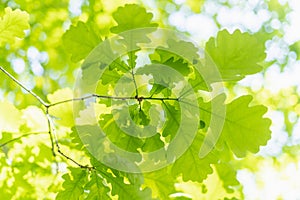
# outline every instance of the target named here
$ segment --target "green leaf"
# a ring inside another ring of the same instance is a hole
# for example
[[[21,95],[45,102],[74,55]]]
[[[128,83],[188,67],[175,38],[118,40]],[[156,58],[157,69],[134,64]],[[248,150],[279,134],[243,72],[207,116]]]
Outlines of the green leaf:
[[[153,54],[150,55],[150,59],[155,63],[160,63],[164,65],[168,66],[176,70],[185,76],[190,74],[189,82],[195,91],[202,90],[210,91],[211,89],[210,85],[208,85],[203,78],[200,73],[197,69],[199,66],[202,67],[199,59],[198,50],[192,43],[184,41],[176,41],[172,39],[167,41],[168,46],[167,48],[163,47],[158,47]]]
[[[236,81],[243,79],[247,75],[256,73],[262,70],[262,67],[258,63],[262,61],[266,58],[264,43],[260,42],[256,37],[247,33],[243,33],[239,30],[234,31],[231,35],[227,30],[223,30],[218,33],[217,38],[210,38],[206,44],[205,49],[211,57],[214,62],[217,66],[222,77],[225,81],[232,80]]]
[[[117,123],[116,123],[112,114],[107,114],[100,117],[102,118],[99,122],[102,129],[107,136],[111,141],[112,142],[124,150],[138,153],[137,149],[141,147],[144,143],[143,140],[139,139],[138,137],[134,137],[127,134],[121,130]]]
[[[113,17],[117,23],[118,25],[113,27],[110,29],[112,33],[119,33],[130,30],[138,28],[151,27],[155,27],[158,25],[154,23],[151,23],[152,17],[153,19],[153,14],[151,13],[146,12],[146,9],[138,5],[134,4],[127,4],[123,7],[119,7],[116,12],[113,13]]]
[[[104,177],[107,183],[111,184],[111,193],[113,196],[118,195],[118,199],[123,200],[131,199],[138,200],[148,200],[152,199],[151,196],[151,189],[147,188],[142,189],[142,182],[141,178],[142,176],[141,174],[131,173],[122,172],[117,170],[111,169],[107,167],[101,163],[96,160],[92,158],[91,161],[97,172],[103,177]],[[125,183],[125,179],[129,179],[129,180],[131,184]]]
[[[112,192],[111,190],[112,195],[118,195],[119,199],[122,200],[134,199],[135,200],[150,200],[152,199],[151,194],[151,189],[149,188],[142,189],[137,185],[128,184],[124,183],[123,178],[121,177],[113,177],[110,175],[105,174],[105,179],[106,177],[107,182],[111,183],[112,187]]]
[[[220,178],[223,182],[223,186],[229,193],[234,191],[233,188],[233,186],[237,186],[240,185],[240,184],[236,177],[237,173],[233,167],[230,163],[226,163],[222,162],[215,165],[217,171]]]
[[[189,79],[189,83],[193,89],[195,91],[202,90],[207,91],[211,91],[212,89],[212,87],[208,84],[210,83],[206,83],[206,82],[202,76],[199,72],[199,71],[194,68],[194,73],[192,73],[190,78]]]
[[[181,59],[190,64],[193,64],[194,61],[199,59],[199,57],[198,53],[199,49],[195,47],[193,43],[181,40],[180,41],[176,41],[172,39],[168,39],[167,42],[168,47],[160,47],[156,48],[155,53],[151,54],[150,58],[154,60],[159,60],[162,62],[164,62],[170,59],[170,58],[174,58],[174,61]]]
[[[176,191],[174,186],[175,184],[175,177],[172,176],[168,167],[166,167],[164,168],[159,170],[144,174],[145,185],[151,188],[152,189],[153,197],[160,199],[167,199],[171,198],[168,196]]]
[[[172,104],[168,102],[164,102],[162,105],[164,110],[166,114],[166,120],[165,125],[163,129],[162,135],[165,137],[169,135],[171,136],[171,138],[175,137],[176,134],[180,124],[181,118],[181,114],[179,105],[176,101],[174,104]]]
[[[66,51],[68,51],[71,55],[72,53],[71,59],[73,62],[77,62],[85,58],[92,50],[95,47],[101,42],[101,38],[95,33],[95,31],[91,25],[79,21],[76,27],[72,25],[68,31],[63,35],[63,41]]]
[[[203,130],[207,130],[210,125],[213,130],[215,125],[211,126],[210,124],[212,115],[218,120],[225,122],[220,135],[210,135],[214,138],[219,140],[217,145],[222,146],[221,142],[226,142],[236,156],[240,157],[244,157],[248,151],[255,153],[259,151],[259,146],[265,145],[270,138],[271,134],[270,130],[269,130],[271,122],[270,120],[263,117],[267,110],[266,106],[259,105],[251,107],[250,108],[248,104],[252,101],[253,97],[249,95],[240,97],[232,102],[226,106],[226,116],[222,116],[217,112],[219,112],[218,108],[213,111],[211,106],[211,102],[205,103],[200,99],[199,101],[200,115],[201,119],[205,122],[206,126]],[[225,99],[225,95],[220,95],[211,100],[221,107]]]
[[[214,129],[214,127],[211,127],[211,121],[212,115],[218,119],[223,121],[225,116],[222,116],[218,113],[224,104],[226,97],[224,94],[221,94],[217,96],[210,101],[206,102],[205,103],[201,97],[200,99],[199,97],[198,102],[200,113],[200,118],[202,121],[202,125],[200,121],[200,126],[205,126],[201,128],[203,129],[207,132],[208,128]],[[214,104],[216,105],[216,109],[214,111],[212,105]]]
[[[22,132],[44,132],[48,130],[48,124],[47,119],[44,112],[41,108],[34,106],[28,106],[28,107],[22,110],[24,121],[25,119],[26,124],[27,125],[21,128],[25,128],[23,130],[21,129]]]
[[[152,152],[159,149],[164,147],[164,143],[160,138],[161,135],[158,133],[154,135],[154,136],[146,138],[144,145],[142,147],[143,152]]]
[[[271,136],[270,126],[271,124],[271,120],[267,118],[263,118],[264,114],[267,112],[267,108],[262,105],[258,105],[250,107],[249,108],[249,104],[254,97],[247,95],[238,98],[227,105],[226,112],[226,119],[222,133],[222,137],[237,157],[242,157],[246,156],[247,151],[254,153],[258,153],[260,145],[265,145]]]
[[[136,74],[139,75],[150,75],[153,77],[153,81],[154,83],[162,85],[170,89],[174,87],[174,83],[176,83],[182,80],[183,79],[181,75],[182,74],[176,73],[176,71],[175,70],[171,70],[171,69],[167,67],[157,63],[153,63],[155,64],[146,65],[137,69]]]
[[[143,101],[141,109],[139,105],[140,104],[134,104],[129,106],[129,112],[132,119],[136,124],[141,125],[147,126],[150,122],[150,119],[149,112],[151,105],[148,101]]]
[[[217,154],[215,150],[211,151],[206,157],[202,158],[199,157],[199,153],[201,146],[203,143],[204,136],[203,135],[198,133],[193,142],[191,145],[181,157],[174,162],[172,169],[172,174],[175,176],[182,174],[183,181],[187,181],[189,180],[201,182],[210,174],[213,172],[211,165],[217,162],[218,158]]]
[[[119,7],[113,14],[113,17],[118,25],[111,28],[111,32],[118,34],[123,37],[119,41],[127,47],[127,51],[130,52],[140,49],[137,44],[140,43],[146,43],[151,42],[147,35],[148,34],[156,30],[157,24],[151,22],[153,15],[154,14],[146,12],[146,9],[138,5],[134,4],[127,4],[123,7]],[[135,60],[133,56],[129,54],[129,58],[131,61]],[[129,62],[129,66],[134,67],[131,65],[134,62]],[[135,31],[129,31],[133,29]]]
[[[76,126],[72,127],[72,133],[71,131],[70,136],[72,143],[76,149],[81,150],[85,149],[84,148],[84,145],[82,140],[77,131],[79,128],[79,131],[84,130],[87,132],[89,132],[89,128],[90,130],[92,126],[88,125],[84,126]]]
[[[278,0],[270,0],[269,2],[268,0],[268,5],[270,12],[272,12],[276,13],[276,15],[280,21],[283,21],[286,17],[287,13],[291,12],[291,8],[292,9],[288,3],[289,2],[286,2],[283,4],[284,3]]]
[[[6,132],[2,132],[2,134],[0,131],[1,135],[0,143],[1,149],[4,152],[2,153],[8,154],[9,149],[8,145],[14,144],[12,143],[9,144],[3,145],[7,142],[12,140],[13,138],[11,133]]]
[[[16,132],[18,131],[20,126],[22,125],[23,121],[21,112],[17,109],[14,105],[7,101],[0,101],[0,111],[1,109],[0,116],[0,131]]]
[[[295,52],[297,57],[297,61],[298,60],[300,59],[300,40],[296,42],[289,46],[290,50]]]
[[[12,138],[12,133],[6,132],[2,132],[1,134],[0,145],[5,143],[11,140]]]
[[[57,200],[78,200],[83,193],[84,191],[84,185],[86,184],[87,180],[87,171],[79,168],[70,168],[71,173],[64,174],[62,177],[64,180],[63,186],[64,190],[59,192],[56,197]]]
[[[172,93],[172,91],[168,88],[162,85],[154,83],[150,91],[150,96],[152,97],[154,95],[162,93],[164,97],[170,97]]]
[[[174,69],[181,73],[181,74],[185,76],[189,74],[191,71],[191,70],[188,65],[189,64],[182,59],[179,59],[175,61],[174,58],[171,58],[166,61],[162,63],[161,64],[165,65]]]
[[[65,126],[73,126],[75,122],[74,123],[73,112],[73,103],[71,102],[67,102],[62,104],[54,106],[49,108],[49,114],[55,116],[56,120],[55,122],[58,124]],[[64,88],[56,91],[52,94],[48,94],[47,97],[50,103],[56,103],[61,101],[68,100],[73,98],[73,91],[69,88]]]
[[[0,18],[0,46],[4,43],[12,43],[15,39],[15,37],[22,38],[25,36],[24,30],[29,29],[29,15],[27,12],[19,10],[20,9],[13,10],[9,7],[7,7],[6,9],[5,7],[5,12],[4,16]]]
[[[176,70],[182,74],[183,76],[187,75],[191,72],[191,68],[189,66],[194,59],[198,59],[197,49],[195,47],[192,43],[181,41],[178,42],[173,40],[169,40],[167,41],[168,45],[168,48],[160,47],[156,49],[154,53],[150,55],[150,59],[155,63],[159,63],[170,67]]]
[[[137,55],[136,54],[137,50],[129,52],[128,53],[128,60],[127,61],[129,64],[130,69],[134,69],[136,66]]]
[[[5,184],[1,185],[1,198],[6,199],[13,199],[14,195],[16,192],[17,187],[13,187],[13,188],[7,186],[7,183],[3,183]]]
[[[205,2],[204,0],[187,0],[186,4],[187,2],[187,4],[194,13],[200,13]]]
[[[113,61],[109,66],[110,71],[111,70],[115,69],[121,72],[125,72],[124,73],[128,72],[131,68],[123,61],[122,61],[120,57],[119,57]]]
[[[40,150],[38,155],[35,157],[35,161],[36,163],[43,162],[47,160],[47,161],[51,161],[51,162],[53,161],[53,157],[51,149],[46,145],[44,144],[39,144],[39,150]]]
[[[105,85],[110,84],[114,85],[122,76],[122,74],[118,71],[115,69],[110,70],[109,68],[106,68],[103,73],[100,80],[101,80],[102,84]]]
[[[109,200],[111,199],[108,194],[109,194],[110,188],[106,185],[105,184],[104,179],[95,172],[92,172],[91,177],[91,179],[87,184],[85,188],[87,190],[89,190],[88,196],[84,199],[87,200]]]

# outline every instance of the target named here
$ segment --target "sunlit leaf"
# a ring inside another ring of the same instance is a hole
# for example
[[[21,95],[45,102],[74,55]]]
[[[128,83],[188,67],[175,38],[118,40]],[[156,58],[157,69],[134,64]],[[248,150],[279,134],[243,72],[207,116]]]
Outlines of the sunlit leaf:
[[[215,151],[210,152],[206,157],[202,158],[199,157],[199,151],[203,142],[203,135],[199,134],[198,134],[191,145],[181,157],[174,162],[172,169],[172,173],[175,175],[182,175],[182,179],[185,181],[191,180],[194,181],[202,182],[207,176],[213,172],[211,165],[217,162],[218,161],[218,157]]]
[[[23,114],[23,118],[26,122],[26,126],[29,128],[31,132],[40,132],[44,131],[44,132],[48,130],[48,123],[44,113],[43,110],[37,107],[33,106],[30,106],[23,110],[22,109]]]
[[[259,105],[253,106],[249,106],[249,104],[254,97],[247,95],[236,99],[227,105],[226,114],[226,119],[223,130],[222,136],[236,156],[240,157],[244,157],[248,151],[255,153],[259,152],[259,147],[267,143],[271,136],[270,126],[271,124],[271,120],[263,117],[267,110],[266,106]]]
[[[85,188],[87,190],[89,190],[88,197],[87,195],[86,200],[109,200],[111,199],[108,194],[109,194],[110,189],[109,188],[105,183],[103,179],[95,172],[94,171],[91,175],[91,179],[87,184]]]
[[[147,27],[155,27],[158,25],[156,24],[151,22],[153,15],[152,13],[146,12],[146,9],[138,5],[134,4],[127,4],[123,7],[119,7],[115,13],[113,13],[113,16],[116,21],[118,25],[114,27],[111,28],[111,32],[114,33],[119,33],[133,29]]]
[[[152,190],[153,195],[155,198],[164,199],[169,199],[169,195],[175,192],[175,188],[174,185],[175,181],[169,170],[169,168],[163,168],[163,169],[148,173],[145,173],[144,178],[145,176],[145,184],[151,188]]]
[[[231,35],[226,29],[219,32],[216,38],[210,38],[206,44],[205,49],[211,57],[217,66],[221,75],[224,80],[241,80],[247,75],[256,73],[262,70],[262,67],[258,63],[262,61],[266,57],[264,44],[259,41],[256,37],[247,33],[243,33],[239,30],[234,31]]]
[[[26,12],[19,9],[13,10],[9,7],[7,7],[6,9],[5,7],[5,12],[3,17],[0,17],[0,45],[7,42],[13,42],[16,37],[20,38],[24,38],[25,34],[24,30],[29,29],[29,14]]]
[[[73,103],[72,101],[64,103],[49,108],[49,114],[55,116],[56,123],[66,126],[73,126],[74,124],[73,111]],[[48,94],[48,96],[47,97],[50,103],[55,103],[66,100],[69,100],[73,98],[73,93],[71,89],[69,88],[65,88],[56,91],[52,94]]]
[[[0,116],[0,131],[17,132],[19,129],[20,125],[21,125],[23,120],[22,118],[21,111],[18,110],[12,103],[5,101],[0,101],[0,111],[1,109]]]
[[[84,191],[84,184],[86,183],[87,179],[87,173],[85,170],[78,168],[70,168],[71,173],[63,175],[64,182],[63,185],[64,190],[59,192],[56,197],[57,200],[75,200],[80,198]]]
[[[72,25],[68,31],[64,34],[63,39],[64,45],[67,52],[73,55],[71,56],[72,61],[77,62],[81,60],[86,57],[97,44],[101,42],[101,38],[97,35],[91,26],[80,21],[80,23],[79,21],[76,27]]]

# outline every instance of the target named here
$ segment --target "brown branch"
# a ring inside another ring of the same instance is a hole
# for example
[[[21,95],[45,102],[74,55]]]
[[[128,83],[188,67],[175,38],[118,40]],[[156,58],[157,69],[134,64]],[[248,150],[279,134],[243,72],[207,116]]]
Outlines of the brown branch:
[[[56,145],[57,151],[60,155],[68,160],[69,160],[81,168],[85,168],[90,170],[94,168],[95,167],[89,166],[85,166],[76,161],[72,158],[67,155],[61,151],[56,132],[55,126],[53,120],[52,121],[51,117],[48,112],[48,111],[49,106],[46,110],[46,114],[48,123],[49,133],[51,141],[53,153],[54,157],[55,155],[54,148],[54,144]],[[53,141],[54,138],[54,143]]]

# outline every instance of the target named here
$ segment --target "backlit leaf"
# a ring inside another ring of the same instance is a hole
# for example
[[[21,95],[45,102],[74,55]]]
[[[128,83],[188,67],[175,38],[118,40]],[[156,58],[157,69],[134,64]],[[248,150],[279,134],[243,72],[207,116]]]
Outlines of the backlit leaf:
[[[151,22],[153,15],[152,13],[146,12],[146,9],[138,5],[134,4],[127,4],[123,7],[119,7],[116,12],[113,13],[113,16],[116,21],[118,25],[114,27],[111,28],[111,32],[114,33],[119,33],[130,30],[138,28],[149,27],[155,27],[158,25],[156,24]]]
[[[73,56],[71,57],[72,61],[77,62],[81,60],[86,57],[97,44],[101,42],[101,41],[100,37],[96,34],[92,27],[87,24],[80,21],[79,21],[77,25],[78,26],[71,26],[69,30],[65,33],[63,37],[63,41],[66,51],[67,51]]]
[[[16,132],[20,129],[19,128],[23,121],[21,113],[14,105],[9,102],[5,101],[0,101],[0,111],[1,109],[0,116],[0,131]]]
[[[16,37],[20,38],[24,38],[25,34],[24,30],[29,29],[29,15],[27,12],[19,10],[20,9],[13,10],[9,7],[7,7],[6,9],[5,7],[5,12],[3,17],[0,17],[0,46],[4,43],[9,42],[9,43],[13,42]]]
[[[254,153],[258,152],[260,146],[265,145],[271,136],[270,126],[271,124],[271,120],[263,117],[267,110],[266,106],[259,105],[253,106],[249,106],[249,103],[252,101],[253,97],[249,95],[243,96],[236,99],[227,105],[226,114],[226,119],[223,130],[222,136],[225,141],[229,146],[236,156],[240,157],[244,157],[248,151]]]
[[[64,182],[63,185],[64,190],[59,192],[56,197],[57,200],[76,200],[80,198],[84,191],[84,184],[86,183],[87,179],[87,171],[79,168],[70,168],[71,173],[63,175]]]
[[[189,180],[201,182],[210,174],[214,171],[210,165],[215,163],[218,161],[218,157],[215,151],[210,152],[206,157],[202,158],[198,157],[201,146],[203,143],[203,135],[199,134],[198,134],[191,145],[182,156],[178,159],[177,159],[173,165],[172,170],[173,175],[180,175],[181,173],[183,181],[187,181]]]
[[[223,30],[218,33],[217,38],[210,38],[206,44],[205,49],[214,62],[217,66],[221,75],[224,80],[241,80],[247,75],[253,74],[258,72],[262,70],[262,67],[258,63],[262,61],[266,57],[264,43],[260,42],[256,37],[247,33],[243,33],[239,30],[234,31],[231,35],[227,30]]]

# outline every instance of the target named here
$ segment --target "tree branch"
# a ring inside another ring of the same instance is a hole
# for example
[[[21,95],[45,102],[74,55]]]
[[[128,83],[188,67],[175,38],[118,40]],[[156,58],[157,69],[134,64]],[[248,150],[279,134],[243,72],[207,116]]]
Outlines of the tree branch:
[[[12,139],[1,144],[0,143],[0,148],[8,144],[21,139],[22,138],[32,135],[47,134],[46,130],[45,132],[37,132],[24,134],[18,137]]]
[[[61,101],[53,103],[48,105],[48,108],[52,107],[65,103],[76,101],[83,101],[87,99],[94,98],[112,99],[119,100],[126,100],[135,99],[139,101],[140,102],[143,100],[160,100],[158,101],[165,100],[170,100],[179,101],[179,98],[161,97],[163,98],[153,97],[140,97],[136,96],[132,97],[126,96],[122,97],[116,96],[109,96],[103,95],[94,94],[90,95],[83,97],[74,98]]]
[[[54,145],[54,143],[57,149],[57,152],[63,157],[77,165],[81,168],[85,168],[90,170],[94,168],[94,167],[89,166],[85,166],[79,163],[70,157],[65,154],[61,151],[57,136],[56,131],[53,120],[52,121],[51,117],[48,112],[48,110],[49,106],[46,111],[47,121],[48,121],[49,133],[51,141],[52,146],[53,154],[55,157]],[[57,103],[56,105],[58,105]],[[54,142],[53,140],[54,138]]]
[[[55,158],[56,154],[55,151],[55,147],[57,148],[57,152],[63,157],[72,162],[81,168],[85,168],[91,170],[96,169],[92,166],[85,166],[79,163],[61,151],[54,123],[49,113],[49,108],[58,105],[70,102],[77,101],[82,101],[86,99],[95,98],[111,99],[120,100],[124,100],[135,99],[139,102],[140,108],[141,110],[141,102],[144,100],[158,100],[163,102],[163,104],[165,100],[174,100],[178,102],[179,98],[169,98],[171,97],[160,98],[149,96],[151,97],[146,97],[138,96],[138,89],[133,70],[133,66],[131,72],[136,91],[136,95],[133,97],[129,96],[126,97],[112,96],[93,94],[83,97],[75,98],[61,101],[50,104],[45,102],[42,98],[30,90],[2,67],[0,65],[0,70],[3,72],[11,79],[21,87],[29,93],[43,105],[46,109],[45,114],[47,119],[48,127],[48,132],[50,139],[51,143],[51,147],[52,153]],[[0,145],[0,147],[2,147],[9,143],[20,139],[27,136],[34,134],[43,134],[41,133],[28,133],[16,138],[15,138]]]
[[[32,91],[30,90],[24,85],[20,82],[13,76],[7,71],[2,67],[0,65],[0,70],[5,73],[8,77],[20,86],[29,93],[43,105],[43,106],[48,107],[48,105],[45,101],[40,98],[42,97],[40,97]]]
[[[96,98],[111,99],[115,99],[124,100],[135,99],[135,97],[125,97],[111,96],[101,95],[95,94],[91,94],[93,95],[90,95],[83,97],[74,98],[70,99],[57,102],[48,105],[49,108],[60,104],[76,101],[81,101],[92,98]]]

